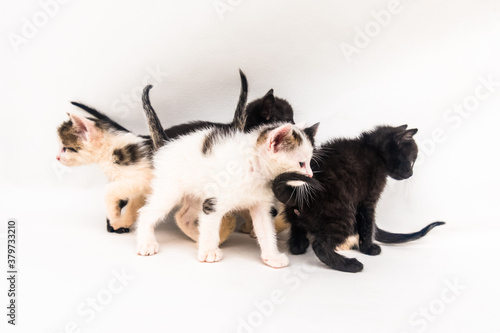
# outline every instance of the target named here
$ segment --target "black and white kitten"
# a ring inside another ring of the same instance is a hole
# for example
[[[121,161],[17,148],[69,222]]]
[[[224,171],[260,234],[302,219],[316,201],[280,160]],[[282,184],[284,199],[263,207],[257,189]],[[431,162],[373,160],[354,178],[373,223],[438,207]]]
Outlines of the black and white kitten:
[[[205,127],[181,136],[173,141],[166,135],[158,118],[150,103],[148,95],[151,85],[144,89],[143,99],[144,109],[155,147],[159,148],[154,158],[154,178],[151,183],[152,191],[145,206],[140,209],[137,231],[137,253],[144,256],[157,254],[159,248],[154,232],[155,227],[179,202],[190,206],[190,220],[198,222],[198,260],[202,262],[216,262],[222,259],[222,252],[218,246],[220,242],[219,233],[222,217],[235,211],[248,210],[250,214],[261,250],[261,258],[268,266],[279,268],[288,265],[288,257],[278,251],[274,224],[270,213],[274,199],[271,187],[272,180],[278,175],[285,172],[294,172],[313,177],[310,162],[313,151],[313,139],[319,124],[306,128],[283,122],[259,126],[246,132],[243,127],[228,128],[224,126]]]
[[[357,139],[334,139],[320,146],[315,153],[311,166],[314,172],[314,179],[291,173],[279,175],[273,183],[273,190],[277,198],[285,204],[285,210],[281,216],[291,223],[289,246],[292,254],[303,254],[309,245],[308,233],[315,237],[312,246],[318,258],[325,264],[334,269],[347,272],[357,272],[363,270],[363,265],[355,258],[347,258],[335,252],[347,241],[352,241],[353,236],[359,235],[358,247],[361,252],[368,255],[378,255],[381,251],[380,245],[372,243],[374,239],[383,243],[401,243],[415,240],[424,236],[433,228],[445,222],[434,222],[418,232],[409,234],[394,234],[379,229],[375,223],[375,208],[385,187],[388,176],[396,180],[403,180],[413,176],[413,166],[419,151],[413,138],[418,129],[408,129],[406,125],[398,127],[380,126],[370,132],[365,132]],[[306,183],[310,191],[304,191],[304,187],[294,185]]]

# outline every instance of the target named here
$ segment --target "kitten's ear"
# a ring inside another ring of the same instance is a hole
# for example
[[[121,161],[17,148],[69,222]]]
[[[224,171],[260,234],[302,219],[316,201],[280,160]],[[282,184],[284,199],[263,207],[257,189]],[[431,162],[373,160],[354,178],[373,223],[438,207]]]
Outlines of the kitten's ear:
[[[272,111],[274,107],[276,104],[276,102],[273,89],[270,89],[263,99],[263,107],[261,111],[261,116],[267,120],[268,121],[271,117]]]
[[[408,125],[403,125],[396,128],[396,130],[397,132],[401,132],[406,130],[408,127]]]
[[[320,124],[319,122],[305,129],[304,130],[305,134],[311,139],[313,139],[316,135]]]
[[[398,134],[397,133],[396,139],[397,139],[399,143],[412,140],[414,135],[418,132],[418,129],[410,129]]]
[[[267,140],[266,145],[266,150],[272,152],[276,153],[280,150],[280,146],[283,142],[285,138],[291,134],[292,130],[292,124],[286,124],[277,128],[270,133]]]
[[[90,140],[95,136],[96,132],[95,123],[88,119],[77,115],[68,113],[68,115],[70,118],[73,124],[73,126],[82,139],[89,141]]]

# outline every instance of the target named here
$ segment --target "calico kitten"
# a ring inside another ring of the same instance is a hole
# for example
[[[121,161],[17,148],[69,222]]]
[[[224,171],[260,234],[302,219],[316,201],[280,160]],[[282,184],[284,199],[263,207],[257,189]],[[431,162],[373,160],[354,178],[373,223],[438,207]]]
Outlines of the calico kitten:
[[[379,229],[375,223],[375,211],[377,203],[384,189],[388,176],[397,180],[403,180],[412,176],[414,163],[417,157],[418,149],[413,137],[417,133],[417,129],[408,129],[406,125],[398,127],[381,126],[370,132],[366,132],[356,139],[335,139],[320,146],[315,153],[312,165],[314,180],[297,174],[283,174],[276,178],[273,184],[273,190],[277,198],[285,204],[284,218],[291,223],[289,246],[292,254],[303,254],[309,245],[308,233],[314,236],[313,249],[318,258],[325,264],[334,269],[347,272],[357,272],[362,270],[363,266],[358,260],[340,255],[334,251],[346,248],[341,245],[347,241],[353,242],[354,236],[359,236],[358,245],[360,252],[369,255],[378,255],[381,251],[380,245],[372,243],[374,239],[384,243],[402,243],[423,237],[434,227],[445,223],[435,222],[416,233],[408,234],[394,234]],[[306,183],[306,186],[296,186]]]
[[[86,118],[73,114],[69,114],[69,120],[62,123],[58,128],[58,133],[61,145],[61,149],[56,158],[64,165],[71,166],[94,164],[99,164],[110,181],[106,187],[105,201],[107,212],[107,228],[109,232],[126,233],[137,218],[137,209],[143,206],[145,198],[149,191],[149,184],[152,177],[152,141],[147,138],[137,136],[132,133],[102,114],[98,114],[98,118]],[[126,206],[122,215],[122,207]]]
[[[142,255],[152,255],[158,252],[159,246],[155,239],[154,228],[177,204],[188,199],[194,212],[198,214],[199,231],[198,250],[198,260],[202,262],[217,262],[223,257],[219,245],[219,231],[222,216],[235,210],[248,209],[251,216],[262,252],[262,259],[267,265],[277,268],[286,266],[288,262],[286,255],[278,251],[273,222],[269,213],[272,207],[274,197],[269,183],[280,173],[292,171],[312,177],[310,162],[313,150],[312,139],[316,133],[318,124],[305,129],[286,123],[282,124],[263,125],[247,132],[232,128],[218,127],[202,129],[183,136],[160,148],[154,158],[155,177],[152,182],[152,193],[146,204],[140,211],[137,230],[137,254]],[[149,106],[144,109],[153,137],[165,137],[155,111]],[[150,89],[146,87],[145,96]]]

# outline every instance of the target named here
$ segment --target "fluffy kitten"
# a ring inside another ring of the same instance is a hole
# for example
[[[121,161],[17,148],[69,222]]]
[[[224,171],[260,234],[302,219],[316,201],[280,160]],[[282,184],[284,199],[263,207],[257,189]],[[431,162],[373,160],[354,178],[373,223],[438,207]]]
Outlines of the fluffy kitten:
[[[373,239],[386,243],[402,243],[423,237],[428,231],[445,222],[434,222],[418,232],[410,234],[394,234],[379,229],[375,223],[375,211],[377,203],[384,189],[388,176],[397,180],[403,180],[412,176],[414,163],[417,157],[418,149],[413,137],[417,133],[417,129],[408,129],[406,125],[398,127],[381,126],[370,132],[363,133],[358,139],[338,139],[327,142],[318,148],[313,159],[312,168],[315,175],[313,179],[290,173],[281,175],[273,182],[273,190],[277,198],[286,205],[284,216],[291,224],[289,243],[290,251],[294,254],[303,254],[309,245],[307,234],[314,236],[313,249],[318,258],[331,268],[347,272],[357,272],[362,270],[363,266],[358,260],[340,255],[334,250],[345,249],[345,241],[358,243],[359,250],[366,255],[378,255],[381,251],[380,246],[373,243]],[[304,191],[305,187],[295,187],[297,182],[308,184],[310,191]],[[359,236],[359,241],[355,241],[355,236]]]
[[[288,122],[294,124],[293,114],[293,110],[290,104],[284,99],[276,97],[275,98],[273,88],[263,97],[252,102],[243,110],[240,102],[237,108],[232,123],[216,123],[204,121],[197,121],[179,125],[164,130],[158,117],[151,104],[149,96],[149,92],[152,86],[148,85],[144,90],[142,99],[145,113],[155,149],[156,151],[172,139],[175,139],[182,135],[190,134],[199,130],[209,128],[216,128],[222,131],[230,131],[234,129],[241,130],[248,132],[263,124],[282,122]],[[188,196],[183,199],[182,208],[176,214],[175,219],[180,229],[194,241],[198,241],[199,231],[197,218],[199,213],[191,201],[190,197]],[[236,212],[245,221],[240,230],[246,233],[250,233],[252,237],[256,237],[253,228],[251,217],[247,210],[241,210]],[[230,212],[222,222],[221,231],[224,230],[224,234],[229,234],[235,229],[236,223],[236,217]],[[247,87],[246,78],[240,69],[240,74],[242,78],[242,92],[239,99],[246,98]],[[280,220],[276,220],[276,226],[277,232],[281,232],[289,226]],[[272,208],[271,213],[272,217],[276,216],[276,209]],[[280,202],[275,202],[275,205],[281,206]]]
[[[272,267],[285,267],[288,263],[288,257],[278,251],[273,222],[269,213],[272,207],[274,197],[269,183],[280,173],[292,171],[312,177],[310,162],[313,150],[312,141],[319,124],[303,129],[288,123],[261,126],[245,132],[234,128],[220,127],[206,128],[184,135],[160,148],[154,159],[155,177],[152,182],[152,193],[146,204],[140,211],[137,230],[138,239],[137,253],[141,255],[152,255],[158,252],[159,247],[154,235],[154,228],[177,204],[188,199],[194,212],[198,214],[199,227],[198,260],[202,262],[216,262],[222,258],[222,253],[218,246],[221,218],[226,214],[237,210],[248,209],[252,218],[258,240],[261,247],[263,262]],[[163,132],[157,130],[162,127],[152,108],[144,108],[150,129],[158,133],[152,133],[152,137],[164,136]]]
[[[149,191],[149,184],[152,177],[152,140],[135,135],[100,113],[98,118],[86,118],[73,114],[69,114],[69,120],[62,123],[58,128],[58,133],[61,145],[61,149],[56,158],[65,166],[74,166],[98,163],[110,181],[106,187],[105,201],[107,212],[107,228],[109,232],[123,233],[129,231],[129,227],[135,222],[138,209],[144,205],[145,198]],[[122,215],[122,207],[126,206]]]

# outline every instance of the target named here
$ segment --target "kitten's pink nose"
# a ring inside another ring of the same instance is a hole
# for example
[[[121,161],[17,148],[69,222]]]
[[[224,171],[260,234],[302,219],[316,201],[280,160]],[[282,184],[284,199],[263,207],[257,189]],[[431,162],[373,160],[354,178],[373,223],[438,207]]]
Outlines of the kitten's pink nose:
[[[313,177],[313,172],[310,166],[308,164],[306,167],[306,175],[311,178]]]
[[[60,156],[56,156],[56,158],[59,162],[60,160]]]

